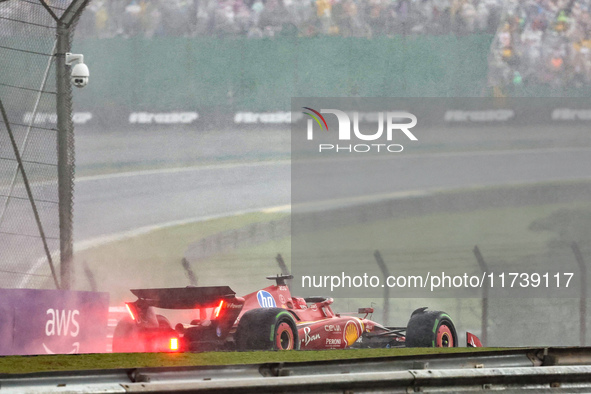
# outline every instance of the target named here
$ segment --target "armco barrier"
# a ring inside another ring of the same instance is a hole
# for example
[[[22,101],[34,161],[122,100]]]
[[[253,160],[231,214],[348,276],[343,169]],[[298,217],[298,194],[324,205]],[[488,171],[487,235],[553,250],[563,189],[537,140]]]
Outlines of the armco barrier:
[[[106,347],[107,321],[109,302],[109,293],[49,290],[15,289],[0,289],[0,310],[2,314],[2,324],[0,324],[0,355],[19,355],[83,353],[104,352]]]

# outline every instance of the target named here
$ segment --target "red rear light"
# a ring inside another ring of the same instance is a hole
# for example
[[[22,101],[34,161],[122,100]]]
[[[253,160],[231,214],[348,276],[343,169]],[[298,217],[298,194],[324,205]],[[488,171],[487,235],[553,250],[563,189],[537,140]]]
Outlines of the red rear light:
[[[224,301],[225,300],[221,300],[218,306],[215,308],[214,313],[214,317],[217,318],[218,318],[219,315],[223,305]]]
[[[178,349],[178,338],[171,338],[170,341],[170,350],[173,351],[177,351]]]
[[[128,312],[129,312],[131,319],[135,321],[136,319],[136,318],[133,312],[132,307],[128,304],[130,303],[126,303],[125,305]]]

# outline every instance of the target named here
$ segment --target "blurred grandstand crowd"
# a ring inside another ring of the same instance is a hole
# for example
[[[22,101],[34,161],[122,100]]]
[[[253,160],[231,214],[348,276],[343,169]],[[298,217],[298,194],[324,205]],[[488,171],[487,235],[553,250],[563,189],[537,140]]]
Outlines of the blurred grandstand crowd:
[[[558,87],[591,85],[591,0],[93,0],[86,9],[76,29],[77,37],[147,37],[170,36],[193,37],[203,36],[265,38],[277,36],[291,36],[310,37],[320,35],[364,37],[429,34],[496,34],[489,56],[489,86],[514,88],[540,84]],[[9,2],[0,2],[0,13],[9,19],[12,8]],[[18,34],[18,31],[3,30],[2,34]],[[52,0],[51,4],[60,5],[63,0]],[[13,24],[13,30],[19,28],[18,24]],[[29,3],[19,2],[23,6]]]
[[[412,34],[435,34],[485,32],[494,33],[498,26],[502,10],[502,0],[130,0],[92,0],[76,32],[81,35],[105,37],[122,36],[129,37],[141,35],[146,36],[245,36],[254,38],[271,37],[277,35],[297,35],[301,36],[332,35],[366,37],[381,35]]]
[[[94,0],[90,4],[78,26],[77,33],[81,36],[106,37],[201,36],[262,38],[295,35],[306,37],[321,35],[364,37],[421,34],[449,34],[496,33],[489,59],[489,86],[515,88],[522,86],[544,84],[556,87],[589,85],[591,81],[591,0],[170,0]]]
[[[509,0],[505,5],[504,15],[494,42],[489,61],[489,85],[516,88],[526,84],[536,85],[545,84],[559,88],[570,86],[580,87],[591,83],[591,1],[587,0]]]

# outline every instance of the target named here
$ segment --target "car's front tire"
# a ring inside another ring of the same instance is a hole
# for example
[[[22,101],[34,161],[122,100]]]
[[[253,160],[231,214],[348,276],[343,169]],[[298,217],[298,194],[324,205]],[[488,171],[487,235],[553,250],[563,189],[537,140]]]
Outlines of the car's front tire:
[[[426,311],[424,307],[413,312],[407,326],[406,333],[406,347],[458,347],[458,342],[457,333],[450,316],[444,312],[438,311]]]

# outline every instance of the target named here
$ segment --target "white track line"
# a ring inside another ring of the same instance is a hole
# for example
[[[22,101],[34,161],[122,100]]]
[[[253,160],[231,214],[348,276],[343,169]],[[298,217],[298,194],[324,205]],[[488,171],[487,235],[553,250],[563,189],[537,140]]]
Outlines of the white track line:
[[[164,174],[173,174],[178,173],[211,170],[253,167],[259,167],[290,164],[292,160],[275,160],[253,163],[237,163],[219,164],[184,167],[178,167],[149,170],[143,170],[115,173],[98,175],[77,177],[74,182],[81,182],[94,181],[106,179],[120,178],[140,176],[146,176]]]

